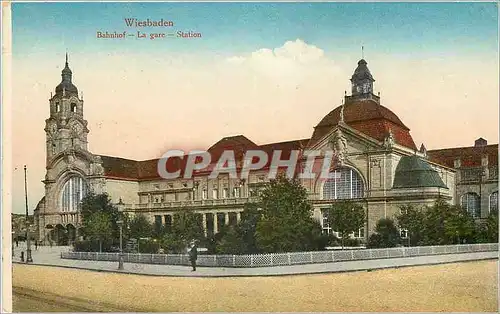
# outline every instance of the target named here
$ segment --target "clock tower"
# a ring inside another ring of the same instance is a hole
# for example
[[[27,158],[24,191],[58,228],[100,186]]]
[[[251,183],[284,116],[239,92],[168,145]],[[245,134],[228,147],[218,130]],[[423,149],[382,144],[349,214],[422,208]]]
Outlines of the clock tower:
[[[50,106],[50,116],[46,121],[45,133],[46,131],[47,165],[56,156],[60,153],[69,150],[83,150],[87,151],[87,136],[89,132],[87,128],[87,122],[83,116],[83,97],[78,97],[78,89],[72,82],[72,72],[68,64],[68,58],[66,53],[66,59],[65,66],[61,73],[62,78],[61,82],[55,89],[55,95],[51,95],[49,102]]]

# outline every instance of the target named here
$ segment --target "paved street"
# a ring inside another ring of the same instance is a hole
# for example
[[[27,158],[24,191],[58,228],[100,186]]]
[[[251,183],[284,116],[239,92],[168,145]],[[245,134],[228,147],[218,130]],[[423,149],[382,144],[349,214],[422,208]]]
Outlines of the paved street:
[[[117,270],[118,262],[94,261],[84,261],[64,259],[60,259],[60,252],[69,250],[69,247],[59,247],[39,246],[38,250],[32,249],[33,264],[85,269],[99,271],[105,271],[158,276],[195,277],[212,277],[267,276],[315,273],[327,273],[399,267],[431,264],[450,263],[454,262],[498,258],[498,252],[485,252],[414,257],[387,259],[354,261],[316,264],[251,268],[198,267],[196,272],[192,272],[189,266],[125,263],[123,272]],[[15,248],[15,256],[12,262],[20,262],[20,252],[26,249],[26,243],[19,243],[19,247]]]
[[[29,298],[29,304],[15,302],[14,311],[43,309],[76,312],[83,311],[82,307],[95,312],[104,311],[135,312],[407,312],[498,312],[498,260],[469,262],[382,270],[308,275],[251,277],[208,278],[149,276],[108,272],[98,272],[79,269],[17,264],[13,264],[13,276],[14,296],[20,295],[22,302]]]

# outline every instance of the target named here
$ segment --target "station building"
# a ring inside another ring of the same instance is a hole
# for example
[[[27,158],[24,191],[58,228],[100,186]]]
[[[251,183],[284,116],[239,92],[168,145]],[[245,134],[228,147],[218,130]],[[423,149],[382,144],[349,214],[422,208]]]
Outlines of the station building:
[[[217,161],[224,151],[232,150],[237,158],[236,168],[241,171],[243,157],[248,150],[262,150],[272,159],[273,151],[282,150],[281,160],[288,159],[292,150],[305,150],[333,151],[336,155],[329,170],[335,174],[332,179],[301,179],[314,209],[312,215],[322,224],[324,232],[334,232],[328,225],[324,216],[324,209],[337,200],[354,199],[363,203],[367,214],[366,225],[352,236],[365,241],[380,218],[398,215],[403,204],[429,205],[439,198],[443,198],[454,204],[461,204],[477,218],[485,218],[498,203],[498,145],[487,145],[485,140],[479,139],[473,147],[454,148],[426,151],[423,143],[418,150],[408,128],[393,111],[383,105],[379,94],[374,93],[374,80],[365,60],[360,60],[351,78],[352,89],[350,95],[346,93],[343,103],[329,112],[314,128],[310,138],[292,141],[262,144],[254,142],[243,135],[224,137],[207,149],[213,162]],[[109,194],[113,202],[130,215],[143,214],[157,224],[172,225],[175,213],[190,209],[200,214],[207,234],[217,233],[224,224],[237,224],[246,203],[257,201],[259,190],[268,182],[269,162],[263,169],[252,171],[247,179],[232,178],[225,173],[211,180],[209,171],[196,170],[192,179],[163,179],[158,172],[158,159],[140,161],[96,154],[89,151],[87,138],[89,131],[84,115],[84,102],[72,80],[72,73],[66,60],[61,79],[49,101],[50,115],[46,121],[46,158],[45,195],[35,208],[35,219],[40,241],[57,240],[64,233],[71,241],[75,236],[75,229],[82,225],[79,210],[80,200],[90,191]],[[169,158],[166,166],[170,172],[184,169],[186,161],[185,157]],[[306,157],[297,160],[297,170],[306,167]]]

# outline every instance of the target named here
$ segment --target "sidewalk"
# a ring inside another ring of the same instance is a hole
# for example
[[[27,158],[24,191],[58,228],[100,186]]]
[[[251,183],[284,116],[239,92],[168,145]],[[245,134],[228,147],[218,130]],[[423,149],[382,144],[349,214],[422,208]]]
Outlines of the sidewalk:
[[[459,254],[452,254],[389,259],[368,260],[301,265],[249,268],[234,268],[198,267],[196,272],[192,272],[190,266],[126,263],[124,265],[124,270],[118,271],[118,262],[96,261],[85,261],[64,259],[60,259],[60,252],[69,250],[69,247],[54,247],[40,246],[37,251],[32,246],[33,265],[40,265],[84,269],[96,271],[101,271],[134,274],[157,276],[192,277],[236,277],[267,276],[330,273],[401,267],[448,263],[489,259],[498,259],[499,252],[483,252]],[[12,263],[20,263],[20,252],[26,249],[26,243],[19,243],[19,248],[14,248],[15,254]]]

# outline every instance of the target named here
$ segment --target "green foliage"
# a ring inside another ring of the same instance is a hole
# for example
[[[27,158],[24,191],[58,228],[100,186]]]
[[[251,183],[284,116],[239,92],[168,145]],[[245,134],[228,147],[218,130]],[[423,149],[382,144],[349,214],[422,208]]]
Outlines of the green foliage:
[[[218,242],[216,248],[216,254],[245,254],[245,247],[244,243],[240,234],[235,226],[229,226],[227,230]]]
[[[402,214],[397,217],[398,224],[400,228],[408,230],[410,245],[443,245],[480,242],[484,241],[488,242],[488,230],[495,232],[484,224],[476,224],[472,216],[465,210],[459,206],[451,205],[443,199],[438,199],[432,206],[428,206],[422,209],[417,209],[411,206],[406,206],[402,207]],[[494,224],[494,218],[491,218]]]
[[[421,245],[425,232],[423,229],[423,225],[425,214],[422,210],[417,209],[410,205],[402,205],[401,208],[401,214],[396,217],[397,223],[400,229],[404,229],[408,230],[408,239],[405,243],[414,246]]]
[[[336,202],[328,209],[327,216],[328,223],[329,223],[331,228],[336,231],[340,233],[342,247],[344,247],[345,240],[348,239],[350,234],[358,230],[363,227],[366,219],[364,207],[358,203],[346,200],[347,201],[342,201]]]
[[[169,252],[176,253],[185,253],[186,246],[193,240],[197,240],[201,245],[205,245],[207,241],[204,235],[202,215],[190,210],[186,210],[179,213],[176,213],[173,218],[173,224],[170,232],[162,232],[161,243],[161,247],[162,247]]]
[[[98,240],[91,240],[75,241],[74,246],[74,248],[73,248],[75,252],[97,252],[101,250],[103,252],[117,252],[118,248],[112,246],[110,239],[105,239],[101,242]]]
[[[139,240],[139,243],[138,248],[140,252],[140,253],[144,253],[157,254],[158,253],[161,246],[161,241],[159,241],[155,239],[149,239],[147,240]]]
[[[346,238],[344,244],[348,247],[359,247],[362,243],[359,239],[355,238]]]
[[[153,231],[153,227],[145,215],[141,214],[134,216],[134,218],[129,222],[129,228],[128,237],[138,239],[143,238],[148,238],[152,236]]]
[[[321,236],[321,229],[317,228],[317,224],[311,215],[312,211],[312,206],[307,198],[307,192],[297,179],[289,179],[283,175],[279,175],[275,180],[271,180],[261,192],[260,198],[260,206],[262,215],[257,224],[256,231],[256,241],[259,251],[276,253],[281,252],[306,251],[315,249],[319,246],[313,242]]]
[[[498,211],[492,211],[485,221],[481,222],[477,227],[475,237],[476,243],[498,243],[499,238],[498,235],[498,227],[499,223],[498,216]]]
[[[166,234],[162,237],[161,242],[161,246],[165,251],[165,253],[172,253],[176,254],[185,253],[185,250],[187,245],[184,240],[178,237],[177,237],[173,234]]]
[[[258,208],[257,204],[250,203],[245,205],[244,211],[241,214],[241,219],[237,226],[237,233],[241,240],[240,242],[243,246],[242,250],[244,254],[255,254],[259,252],[255,235],[256,233],[257,225],[261,218],[262,214]]]
[[[375,229],[375,233],[370,236],[367,247],[372,248],[383,248],[394,247],[400,244],[400,236],[399,231],[396,226],[392,219],[383,218],[378,221]]]
[[[85,233],[90,240],[95,240],[99,241],[100,245],[99,251],[102,252],[102,242],[107,239],[109,240],[111,238],[113,230],[112,229],[111,217],[110,217],[109,213],[103,212],[95,212],[86,217],[84,221],[84,227]]]
[[[182,239],[186,241],[186,244],[192,240],[196,240],[201,241],[204,237],[203,222],[201,214],[196,213],[190,210],[186,210],[179,213],[175,214],[173,220],[172,233]]]
[[[458,206],[454,206],[439,198],[432,206],[426,208],[424,220],[422,224],[424,229],[422,245],[436,245],[457,244],[465,242],[472,244],[476,227],[474,220],[465,210]]]
[[[119,228],[117,222],[120,220],[124,221],[124,225],[126,226],[128,222],[128,219],[126,215],[122,215],[115,206],[111,203],[111,199],[109,197],[107,193],[99,194],[93,194],[91,193],[82,199],[81,212],[82,219],[83,225],[82,232],[84,236],[88,237],[88,221],[93,214],[98,212],[106,214],[108,216],[111,226],[111,232],[108,236],[110,241],[114,244],[119,244]],[[126,238],[126,233],[124,235]]]
[[[255,235],[257,224],[262,214],[258,208],[258,204],[252,203],[247,203],[241,215],[241,219],[236,226],[223,226],[219,232],[208,239],[207,247],[210,254],[254,254],[259,252],[257,247]]]

